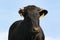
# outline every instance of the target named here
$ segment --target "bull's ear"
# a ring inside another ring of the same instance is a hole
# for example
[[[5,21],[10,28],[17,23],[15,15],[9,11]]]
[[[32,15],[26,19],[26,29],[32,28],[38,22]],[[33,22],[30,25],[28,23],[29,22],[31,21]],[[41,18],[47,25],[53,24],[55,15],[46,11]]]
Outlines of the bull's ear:
[[[40,13],[40,18],[42,18],[49,12],[46,10],[42,10],[38,13]]]
[[[41,18],[45,18],[43,17],[45,16],[43,12],[41,16],[39,17]]]
[[[24,11],[25,10],[20,8],[21,9],[17,12],[21,15],[19,16],[23,16]]]

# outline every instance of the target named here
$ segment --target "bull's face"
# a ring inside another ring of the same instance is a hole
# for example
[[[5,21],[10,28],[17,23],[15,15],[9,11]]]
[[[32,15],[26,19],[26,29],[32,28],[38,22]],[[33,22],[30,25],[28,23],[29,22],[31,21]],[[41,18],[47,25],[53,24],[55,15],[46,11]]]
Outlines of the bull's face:
[[[40,17],[44,15],[44,17],[47,13],[47,10],[42,9],[33,5],[29,5],[29,6],[24,7],[24,9],[20,9],[19,12],[19,14],[22,14],[24,18],[28,18],[32,20],[32,24],[37,27],[39,22],[37,21],[39,21],[39,17]]]

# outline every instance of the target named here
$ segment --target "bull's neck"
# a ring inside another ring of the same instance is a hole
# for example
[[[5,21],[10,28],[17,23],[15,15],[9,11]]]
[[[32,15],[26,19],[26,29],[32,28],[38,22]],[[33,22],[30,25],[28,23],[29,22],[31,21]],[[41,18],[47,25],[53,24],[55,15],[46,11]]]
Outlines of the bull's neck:
[[[39,19],[33,20],[29,18],[24,18],[25,22],[33,26],[38,27],[39,25]]]

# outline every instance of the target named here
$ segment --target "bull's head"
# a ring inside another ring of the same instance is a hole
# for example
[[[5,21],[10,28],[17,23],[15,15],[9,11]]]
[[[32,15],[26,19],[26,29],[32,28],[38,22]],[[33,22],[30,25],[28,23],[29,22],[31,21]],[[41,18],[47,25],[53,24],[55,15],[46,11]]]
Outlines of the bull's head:
[[[29,5],[29,6],[24,7],[24,9],[20,9],[19,12],[20,15],[21,13],[24,18],[32,19],[31,20],[34,27],[38,27],[39,25],[39,18],[40,18],[46,15],[48,12],[47,10],[37,7],[33,5]]]
[[[21,9],[19,10],[19,14],[25,17],[27,16],[29,16],[29,12],[31,14],[30,16],[31,17],[31,15],[33,16],[33,15],[36,15],[37,16],[36,14],[38,14],[40,16],[40,18],[44,16],[48,13],[48,11],[44,9],[35,6],[33,5],[29,5],[29,6],[24,7],[24,9]],[[27,14],[28,14],[28,15]],[[33,15],[32,14],[33,14]]]

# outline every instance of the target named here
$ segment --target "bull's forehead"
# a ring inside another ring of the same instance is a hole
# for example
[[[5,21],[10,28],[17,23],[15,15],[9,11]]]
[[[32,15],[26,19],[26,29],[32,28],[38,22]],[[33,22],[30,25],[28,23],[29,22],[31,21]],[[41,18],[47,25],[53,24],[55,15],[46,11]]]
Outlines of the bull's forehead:
[[[32,11],[37,10],[42,10],[38,7],[33,5],[30,5],[23,8],[26,10],[34,10]]]
[[[35,8],[37,7],[33,5],[30,5],[26,6],[26,8]]]

